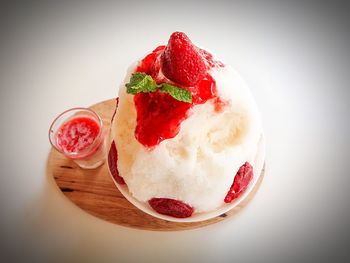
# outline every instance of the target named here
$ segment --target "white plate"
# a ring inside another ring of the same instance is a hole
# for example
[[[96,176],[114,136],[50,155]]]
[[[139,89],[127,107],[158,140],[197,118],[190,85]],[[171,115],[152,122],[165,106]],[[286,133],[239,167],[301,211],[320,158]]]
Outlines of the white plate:
[[[196,213],[194,212],[191,217],[183,218],[177,218],[165,215],[160,214],[153,210],[147,202],[141,202],[134,198],[130,193],[128,189],[127,185],[121,185],[116,182],[110,171],[111,177],[116,186],[126,199],[139,209],[148,214],[161,219],[174,222],[197,222],[207,220],[221,215],[227,212],[235,207],[241,203],[247,197],[254,187],[258,180],[261,175],[262,170],[264,165],[265,155],[265,144],[264,137],[262,134],[258,144],[258,150],[255,159],[254,163],[252,164],[254,171],[254,176],[253,180],[250,184],[246,190],[240,197],[228,204],[223,203],[223,206],[213,211],[207,212]]]

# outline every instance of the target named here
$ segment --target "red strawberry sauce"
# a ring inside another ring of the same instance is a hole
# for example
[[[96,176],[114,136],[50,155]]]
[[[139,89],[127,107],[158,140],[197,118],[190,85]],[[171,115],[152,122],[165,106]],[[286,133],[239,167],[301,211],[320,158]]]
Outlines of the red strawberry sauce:
[[[134,96],[134,101],[137,113],[137,123],[135,131],[135,137],[140,143],[147,147],[152,147],[158,145],[161,141],[175,137],[179,133],[181,122],[185,120],[190,114],[190,109],[194,106],[205,102],[212,99],[216,110],[220,111],[223,104],[217,95],[215,80],[211,77],[209,73],[193,87],[184,87],[167,79],[163,74],[159,74],[161,69],[159,60],[160,56],[164,50],[166,46],[159,46],[151,53],[146,56],[139,64],[135,71],[138,72],[144,72],[152,77],[158,84],[165,82],[190,90],[192,94],[192,103],[181,102],[173,98],[166,93],[159,91],[148,93],[139,93]],[[209,53],[199,49],[207,66],[207,72],[211,68],[217,66],[224,66],[221,62],[214,61]]]
[[[62,125],[59,129],[56,136],[57,144],[64,152],[71,153],[78,153],[88,148],[94,142],[100,131],[100,125],[94,120],[88,117],[76,117],[69,120]],[[92,152],[91,152],[87,154],[92,154]]]

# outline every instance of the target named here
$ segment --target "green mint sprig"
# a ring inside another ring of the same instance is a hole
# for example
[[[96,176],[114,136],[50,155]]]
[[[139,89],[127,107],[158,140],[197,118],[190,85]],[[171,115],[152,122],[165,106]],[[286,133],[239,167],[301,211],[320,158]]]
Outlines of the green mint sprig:
[[[186,89],[175,86],[168,83],[157,84],[150,75],[148,75],[142,72],[133,73],[130,79],[130,82],[125,85],[127,89],[127,93],[135,95],[140,92],[148,93],[149,92],[153,92],[158,89],[162,91],[167,93],[175,99],[181,101],[191,103],[192,101],[192,94]]]

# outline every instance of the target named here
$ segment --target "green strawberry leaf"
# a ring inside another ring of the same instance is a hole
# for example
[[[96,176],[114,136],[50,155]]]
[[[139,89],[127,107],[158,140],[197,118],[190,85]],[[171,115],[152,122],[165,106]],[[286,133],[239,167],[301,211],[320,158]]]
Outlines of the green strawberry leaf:
[[[151,76],[146,74],[142,72],[131,73],[133,74],[131,75],[130,82],[125,85],[127,89],[127,93],[135,95],[140,92],[148,93],[149,92],[153,92],[159,89],[162,91],[167,93],[175,99],[181,101],[191,103],[192,101],[192,96],[190,92],[186,89],[175,86],[167,83],[163,83],[159,85],[155,82]]]
[[[160,86],[160,90],[167,93],[177,100],[190,103],[192,102],[192,96],[190,92],[186,89],[175,86],[167,83],[163,83],[161,87]]]
[[[133,73],[130,79],[130,82],[125,85],[127,89],[127,93],[133,94],[134,95],[140,92],[142,92],[146,93],[155,91],[158,87],[158,86],[151,76],[141,72],[135,72],[137,73]]]

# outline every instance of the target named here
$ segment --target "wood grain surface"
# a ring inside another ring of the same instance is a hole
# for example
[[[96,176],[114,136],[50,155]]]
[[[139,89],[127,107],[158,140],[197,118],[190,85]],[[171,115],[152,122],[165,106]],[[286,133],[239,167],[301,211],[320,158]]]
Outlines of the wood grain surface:
[[[260,186],[264,176],[264,168],[257,183],[252,191],[244,201],[230,211],[215,218],[201,222],[181,223],[167,221],[153,217],[143,212],[134,206],[126,199],[123,196],[116,187],[110,176],[106,162],[97,169],[89,170],[85,170],[80,168],[72,161],[66,158],[55,150],[53,149],[49,152],[47,172],[47,176],[53,177],[59,188],[68,199],[85,211],[101,219],[120,225],[134,228],[161,231],[170,231],[191,229],[201,227],[231,218],[247,205],[249,201],[253,198]],[[94,105],[91,108],[97,112],[103,120],[105,127],[105,131],[108,133],[112,116],[115,108],[115,99],[111,99]]]

